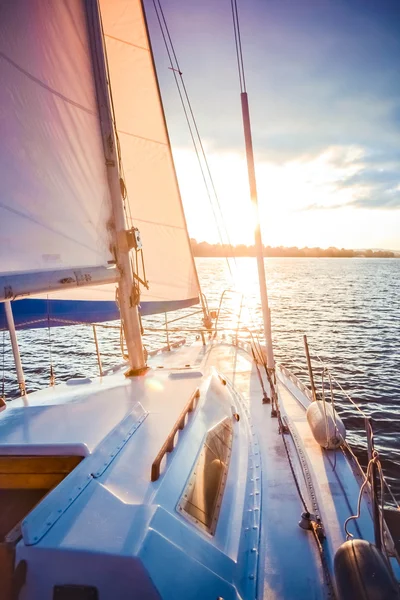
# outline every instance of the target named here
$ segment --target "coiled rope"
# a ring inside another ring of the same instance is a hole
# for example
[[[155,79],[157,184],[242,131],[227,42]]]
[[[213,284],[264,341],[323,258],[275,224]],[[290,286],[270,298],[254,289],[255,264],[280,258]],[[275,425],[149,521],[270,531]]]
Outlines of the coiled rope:
[[[360,489],[357,505],[357,513],[347,518],[344,524],[344,528],[346,535],[346,542],[354,538],[353,534],[348,529],[348,525],[351,521],[359,519],[361,512],[361,505],[362,495],[367,484],[370,480],[372,467],[374,464],[377,466],[379,474],[381,491],[381,504],[379,512],[381,543],[387,557],[387,552],[384,535],[384,483],[385,485],[381,464],[379,458],[379,454],[375,449],[367,466],[366,477]]]

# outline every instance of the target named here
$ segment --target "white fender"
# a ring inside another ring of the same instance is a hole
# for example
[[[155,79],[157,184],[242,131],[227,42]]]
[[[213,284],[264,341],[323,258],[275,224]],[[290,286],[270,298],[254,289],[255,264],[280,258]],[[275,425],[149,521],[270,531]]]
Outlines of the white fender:
[[[327,449],[337,449],[342,444],[346,437],[346,430],[344,424],[336,412],[336,416],[331,404],[325,403],[322,401],[314,401],[309,406],[306,412],[308,423],[315,439],[320,446]]]

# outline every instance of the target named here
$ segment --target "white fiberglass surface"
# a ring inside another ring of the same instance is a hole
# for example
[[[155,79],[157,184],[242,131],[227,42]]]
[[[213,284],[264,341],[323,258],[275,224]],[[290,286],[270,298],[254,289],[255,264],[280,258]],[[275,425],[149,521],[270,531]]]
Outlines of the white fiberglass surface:
[[[198,378],[184,377],[182,368],[190,350],[185,349],[167,354],[163,369],[158,369],[133,383],[124,381],[122,371],[104,379],[116,382],[104,390],[111,408],[129,404],[131,408],[139,401],[147,415],[129,440],[109,422],[109,433],[93,452],[93,457],[114,454],[113,460],[88,483],[64,513],[62,502],[68,495],[66,486],[61,496],[53,492],[43,501],[41,511],[34,510],[27,520],[24,535],[32,543],[19,549],[21,558],[38,557],[37,549],[67,551],[71,561],[57,563],[58,572],[73,572],[73,556],[83,553],[90,558],[105,553],[110,556],[124,558],[140,557],[163,598],[176,598],[192,585],[195,572],[200,587],[210,585],[213,592],[223,587],[226,599],[236,597],[230,582],[234,581],[243,598],[250,598],[258,583],[260,596],[276,598],[308,597],[311,580],[317,598],[327,597],[314,537],[297,526],[302,507],[296,490],[276,420],[270,417],[270,405],[262,405],[258,378],[251,361],[243,352],[227,345],[216,345],[206,353],[196,367]],[[208,432],[226,418],[232,418],[232,411],[240,411],[240,421],[232,421],[233,434],[232,455],[214,537],[178,514],[177,505],[187,485]],[[165,459],[158,482],[150,481],[151,464],[196,387],[200,387],[200,400],[196,410],[177,437],[175,449]],[[340,520],[331,502],[324,502],[324,524],[333,540]],[[315,484],[327,493],[319,467],[318,452],[302,433],[315,456]],[[95,410],[104,413],[104,424],[109,418],[104,399],[90,405],[94,421],[85,425],[96,428]],[[248,519],[261,510],[262,514],[259,542],[256,523],[248,528]],[[229,382],[225,386],[217,375],[208,377],[214,367],[223,372]],[[179,563],[181,575],[178,582],[171,574],[172,562]],[[352,502],[357,495],[349,484],[350,479],[344,484]],[[80,391],[74,390],[75,398],[71,405],[78,406]],[[85,468],[85,458],[74,472],[74,476]],[[340,506],[347,500],[337,497],[337,488],[333,494]],[[102,384],[94,382],[83,387],[95,389]],[[50,576],[47,569],[42,583],[46,586]],[[253,428],[247,422],[249,412],[252,416]],[[295,425],[301,427],[301,411]],[[338,460],[337,467],[342,473],[343,464]],[[296,411],[287,411],[296,420]],[[305,409],[293,399],[303,413]],[[61,505],[62,516],[56,516]],[[61,485],[68,486],[68,477]],[[169,376],[179,372],[181,377]],[[258,563],[259,571],[252,570]],[[320,462],[327,470],[328,464]]]
[[[68,550],[68,559],[60,562],[48,555],[56,574],[78,572],[74,556],[85,553],[88,569],[93,557],[106,553],[110,556],[129,558],[139,554],[159,589],[164,589],[163,597],[175,598],[177,588],[164,570],[159,568],[161,557],[159,553],[163,543],[168,545],[168,556],[179,553],[183,571],[178,588],[195,568],[204,574],[200,577],[217,591],[222,589],[226,598],[237,597],[229,583],[238,555],[245,498],[247,463],[247,430],[244,422],[231,421],[235,439],[228,478],[214,539],[180,516],[176,508],[207,432],[225,419],[232,419],[232,396],[216,375],[210,377],[196,369],[197,378],[183,376],[179,368],[193,349],[182,349],[181,357],[172,368],[174,353],[169,353],[164,364],[171,367],[151,372],[133,383],[125,380],[121,371],[102,380],[115,382],[101,391],[101,380],[74,385],[72,393],[66,385],[60,386],[65,401],[70,393],[71,409],[79,411],[80,404],[87,404],[93,418],[92,423],[83,419],[79,427],[97,430],[98,423],[109,424],[108,433],[103,429],[103,439],[77,469],[28,516],[23,526],[25,545],[19,545],[20,558],[24,557],[32,564],[38,561],[37,549],[45,552],[57,547],[57,556]],[[150,478],[151,464],[196,386],[200,386],[201,394],[198,409],[191,415],[176,441],[176,447],[163,464],[160,479],[152,484]],[[131,409],[140,400],[146,415],[130,440],[125,442],[126,436],[123,431],[119,440],[119,430],[127,418],[114,427],[105,403],[118,414],[120,403],[128,411],[125,392],[129,393]],[[109,465],[87,482],[85,467],[103,456],[106,460],[110,453],[115,454]],[[37,575],[33,589],[36,594],[50,583],[48,567],[42,579]],[[16,411],[25,410],[28,416],[30,408],[19,406]],[[60,408],[41,404],[40,409]],[[40,560],[35,567],[35,572],[40,573]],[[73,503],[64,505],[70,494]],[[177,372],[182,375],[178,378],[172,376]],[[34,393],[29,402],[34,405]],[[56,427],[53,436],[60,435]]]

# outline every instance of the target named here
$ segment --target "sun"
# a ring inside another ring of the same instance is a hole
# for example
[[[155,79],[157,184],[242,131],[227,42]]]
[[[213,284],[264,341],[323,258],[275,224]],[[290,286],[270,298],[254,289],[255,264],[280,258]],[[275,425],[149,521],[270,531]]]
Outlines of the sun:
[[[374,222],[385,222],[383,211],[370,211],[353,208],[353,204],[363,191],[356,185],[346,187],[343,182],[363,168],[361,149],[356,147],[344,148],[331,147],[312,157],[303,157],[281,163],[275,163],[264,159],[256,162],[259,214],[263,242],[265,246],[330,247],[360,248],[371,246],[370,231],[377,231]],[[208,197],[196,157],[192,151],[187,149],[175,149],[174,158],[190,236],[200,242],[253,245],[256,216],[250,197],[246,160],[239,152],[210,152],[208,160],[218,198],[218,202],[211,191],[212,202]],[[400,218],[394,218],[388,229],[393,229],[393,239],[398,237],[396,231]],[[363,228],[356,227],[354,223],[363,224]]]

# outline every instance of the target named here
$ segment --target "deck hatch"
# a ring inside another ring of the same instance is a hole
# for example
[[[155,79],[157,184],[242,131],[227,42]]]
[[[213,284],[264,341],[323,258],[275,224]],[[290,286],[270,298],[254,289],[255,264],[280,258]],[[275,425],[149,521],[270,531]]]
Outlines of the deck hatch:
[[[208,431],[201,450],[191,474],[187,485],[177,507],[178,511],[185,514],[198,525],[212,535],[214,535],[217,523],[228,473],[233,437],[232,419],[226,418]]]
[[[21,531],[22,521],[26,516],[43,498],[75,469],[83,458],[78,456],[36,455],[1,455],[0,460],[0,584],[0,598],[14,598],[12,591],[16,585],[23,585],[26,564],[21,560],[16,567],[15,548],[22,535]]]

